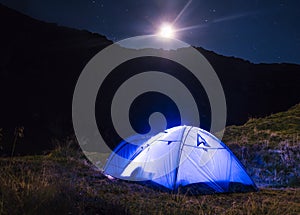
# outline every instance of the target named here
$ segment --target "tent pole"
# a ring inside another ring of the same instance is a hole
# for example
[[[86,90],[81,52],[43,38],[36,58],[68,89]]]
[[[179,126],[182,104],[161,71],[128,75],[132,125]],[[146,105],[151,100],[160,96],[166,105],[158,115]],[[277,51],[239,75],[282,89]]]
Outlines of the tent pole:
[[[175,171],[175,175],[174,182],[173,186],[174,190],[177,189],[177,184],[176,186],[177,181],[177,177],[179,169],[179,168],[181,157],[183,146],[185,142],[186,138],[188,135],[190,131],[193,127],[191,126],[185,137],[185,140],[183,141],[184,136],[183,138],[183,136],[187,127],[188,126],[184,126],[184,130],[182,131],[182,135],[180,141],[180,150],[179,150],[177,158],[178,158],[177,163],[177,165]]]

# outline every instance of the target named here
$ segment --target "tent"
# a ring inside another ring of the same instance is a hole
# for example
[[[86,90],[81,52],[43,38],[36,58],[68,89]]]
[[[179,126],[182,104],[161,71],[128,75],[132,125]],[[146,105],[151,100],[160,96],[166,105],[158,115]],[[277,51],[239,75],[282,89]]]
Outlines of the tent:
[[[105,174],[121,179],[132,181],[137,181],[170,190],[174,191],[185,190],[195,193],[202,193],[207,194],[211,193],[255,191],[257,188],[243,166],[227,146],[210,133],[200,128],[189,126],[179,126],[167,130],[143,141],[132,140],[122,142],[114,151],[108,160],[104,169]]]

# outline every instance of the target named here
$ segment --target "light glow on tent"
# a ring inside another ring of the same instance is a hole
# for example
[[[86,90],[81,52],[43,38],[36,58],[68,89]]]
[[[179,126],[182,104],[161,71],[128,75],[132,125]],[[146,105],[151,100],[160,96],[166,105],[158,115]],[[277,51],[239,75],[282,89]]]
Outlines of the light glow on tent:
[[[146,182],[154,186],[159,186],[169,190],[178,190],[178,188],[189,190],[191,188],[193,192],[203,193],[208,194],[226,192],[239,192],[254,191],[257,189],[255,184],[247,173],[244,167],[224,143],[208,132],[202,129],[191,126],[178,126],[166,130],[152,137],[140,145],[135,147],[135,152],[130,143],[123,143],[113,152],[104,169],[104,174],[129,181],[137,181]],[[115,154],[122,155],[128,155],[126,161],[122,162]]]

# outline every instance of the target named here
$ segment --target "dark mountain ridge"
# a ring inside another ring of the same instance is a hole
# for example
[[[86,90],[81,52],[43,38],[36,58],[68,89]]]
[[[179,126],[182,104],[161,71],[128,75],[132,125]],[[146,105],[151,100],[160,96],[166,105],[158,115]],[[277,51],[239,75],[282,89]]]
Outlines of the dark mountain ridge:
[[[49,148],[49,142],[54,138],[62,138],[73,133],[71,117],[73,92],[78,78],[83,68],[95,54],[112,43],[106,37],[83,30],[78,30],[36,20],[4,6],[0,4],[0,24],[1,28],[0,41],[0,94],[1,98],[0,113],[0,128],[3,128],[3,142],[12,143],[15,127],[24,126],[24,138],[20,141],[27,144],[19,144],[16,149],[19,152],[26,152],[39,151]],[[209,61],[219,76],[225,92],[228,109],[228,125],[245,123],[250,116],[264,116],[287,109],[300,101],[300,84],[300,65],[292,64],[256,64],[234,57],[225,57],[201,48],[197,48]]]

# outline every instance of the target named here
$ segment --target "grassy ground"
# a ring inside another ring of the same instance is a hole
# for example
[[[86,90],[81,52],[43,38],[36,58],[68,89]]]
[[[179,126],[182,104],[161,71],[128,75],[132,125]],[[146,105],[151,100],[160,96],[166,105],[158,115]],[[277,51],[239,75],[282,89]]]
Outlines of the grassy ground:
[[[300,103],[287,111],[274,114],[264,118],[251,119],[245,124],[241,126],[231,126],[226,128],[223,140],[242,162],[246,167],[248,172],[259,186],[275,186],[279,187],[296,186],[300,186]]]
[[[72,148],[70,141],[63,146],[58,145],[56,149],[47,155],[5,158],[0,158],[0,214],[300,214],[300,147],[298,133],[300,129],[300,104],[285,112],[275,114],[265,118],[251,119],[243,126],[232,126],[227,128],[223,140],[244,164],[257,185],[261,188],[259,192],[193,196],[182,194],[173,194],[156,191],[144,186],[117,180],[112,181],[108,179],[99,171],[86,161],[80,150]]]
[[[144,186],[117,180],[113,181],[109,180],[91,166],[82,158],[70,156],[61,156],[61,154],[53,153],[47,156],[20,157],[18,158],[0,158],[0,214],[119,214],[300,214],[300,188],[278,189],[262,189],[258,192],[252,193],[221,194],[217,195],[189,196],[182,194],[171,194],[152,190]]]

